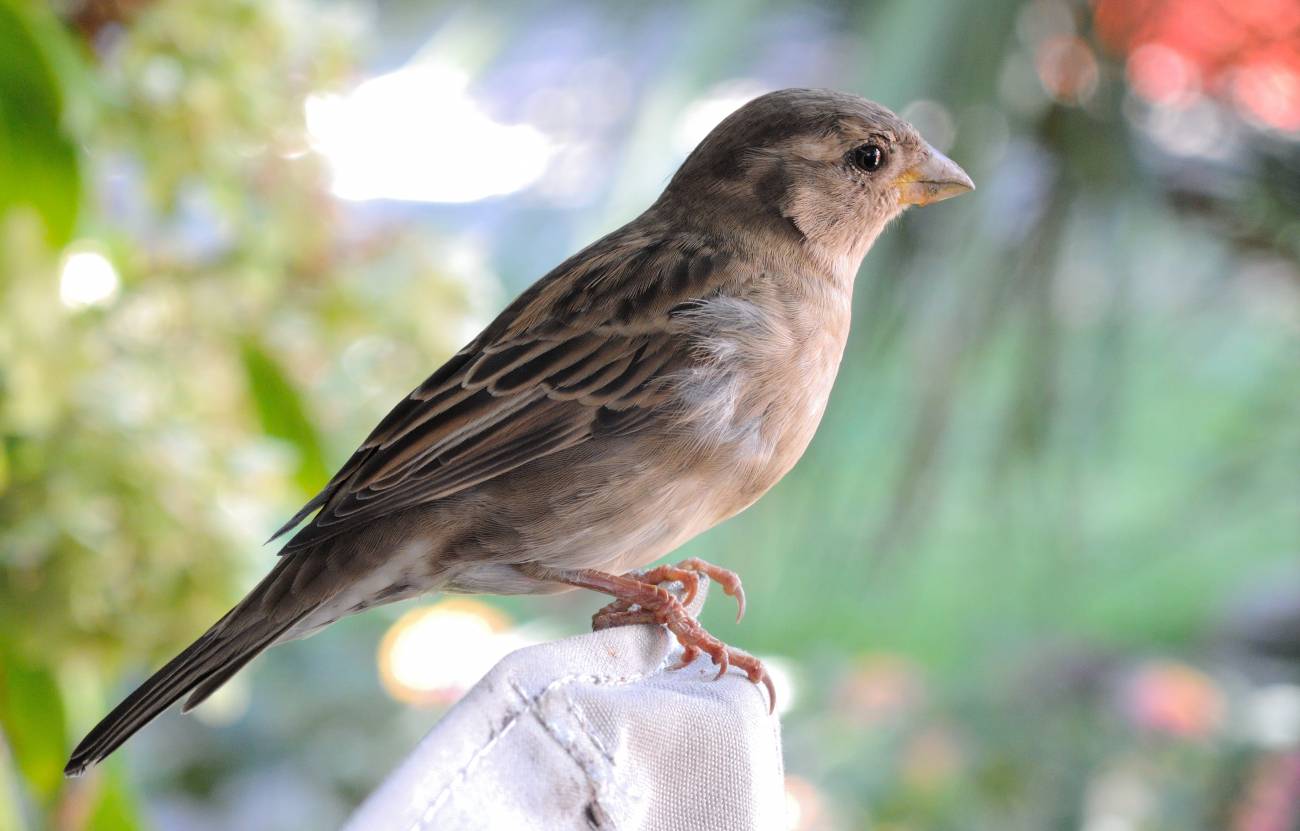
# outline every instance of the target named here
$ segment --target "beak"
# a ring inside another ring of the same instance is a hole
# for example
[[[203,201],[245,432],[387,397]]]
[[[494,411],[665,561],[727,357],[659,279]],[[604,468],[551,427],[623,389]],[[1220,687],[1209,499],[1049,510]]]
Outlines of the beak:
[[[950,198],[975,189],[974,183],[961,167],[927,143],[921,162],[906,171],[893,182],[899,191],[901,205],[924,205]]]

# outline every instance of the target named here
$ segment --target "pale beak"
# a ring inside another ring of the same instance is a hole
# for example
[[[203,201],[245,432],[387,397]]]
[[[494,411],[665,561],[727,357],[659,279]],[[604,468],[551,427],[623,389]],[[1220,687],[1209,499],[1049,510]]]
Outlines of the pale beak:
[[[900,175],[894,183],[899,193],[900,205],[924,205],[950,198],[975,189],[974,183],[960,166],[928,144],[923,151],[923,160]]]

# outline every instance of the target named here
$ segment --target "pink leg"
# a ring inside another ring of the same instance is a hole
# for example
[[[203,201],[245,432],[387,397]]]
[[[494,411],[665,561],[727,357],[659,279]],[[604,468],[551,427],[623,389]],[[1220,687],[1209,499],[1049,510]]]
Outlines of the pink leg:
[[[720,679],[732,665],[743,670],[752,682],[764,684],[768,692],[770,709],[774,708],[775,694],[771,679],[761,661],[745,652],[728,646],[706,631],[686,610],[682,603],[665,589],[636,577],[614,575],[588,569],[562,570],[530,565],[520,568],[533,577],[600,592],[611,596],[627,606],[600,611],[592,623],[598,627],[639,623],[654,623],[665,625],[684,648],[684,659],[692,659],[700,652],[707,654],[720,669],[716,677]],[[738,578],[734,583],[738,591]]]
[[[698,575],[703,574],[718,583],[726,594],[736,599],[738,606],[736,621],[740,622],[746,610],[746,598],[739,576],[734,572],[696,558],[690,558],[676,565],[662,565],[643,572],[629,572],[623,576],[654,585],[669,582],[681,582],[685,588],[685,596],[681,602],[687,606],[693,601],[698,590]],[[629,611],[633,604],[620,599],[601,608],[593,617],[593,628],[598,629],[617,624],[603,623],[607,615]]]

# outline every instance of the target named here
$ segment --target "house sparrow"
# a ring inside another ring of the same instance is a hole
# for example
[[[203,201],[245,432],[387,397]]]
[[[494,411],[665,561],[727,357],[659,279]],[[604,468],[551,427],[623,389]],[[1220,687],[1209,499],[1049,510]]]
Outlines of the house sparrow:
[[[789,89],[760,96],[724,119],[687,158],[660,196],[642,215],[566,260],[517,298],[484,331],[394,407],[322,490],[275,535],[284,535],[317,512],[285,545],[274,568],[238,605],[122,702],[75,749],[65,771],[74,776],[103,758],[182,695],[185,711],[196,706],[268,646],[310,635],[341,617],[373,606],[433,592],[536,594],[581,587],[616,598],[593,618],[596,627],[649,622],[666,624],[685,648],[684,663],[705,651],[723,672],[733,665],[773,690],[761,662],[706,633],[662,583],[681,581],[689,598],[705,573],[745,606],[736,575],[698,560],[634,572],[753,503],[793,466],[807,446],[823,414],[848,335],[853,279],[866,252],[888,222],[911,205],[925,205],[974,188],[968,176],[892,112],[860,97],[826,90]]]

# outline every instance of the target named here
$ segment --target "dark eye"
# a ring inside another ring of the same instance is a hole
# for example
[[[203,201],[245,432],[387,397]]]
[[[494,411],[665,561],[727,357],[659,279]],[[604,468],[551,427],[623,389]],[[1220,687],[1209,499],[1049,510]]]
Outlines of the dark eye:
[[[874,172],[883,166],[885,158],[884,150],[878,144],[868,143],[857,147],[850,151],[848,157],[850,162],[858,168],[867,172]]]

